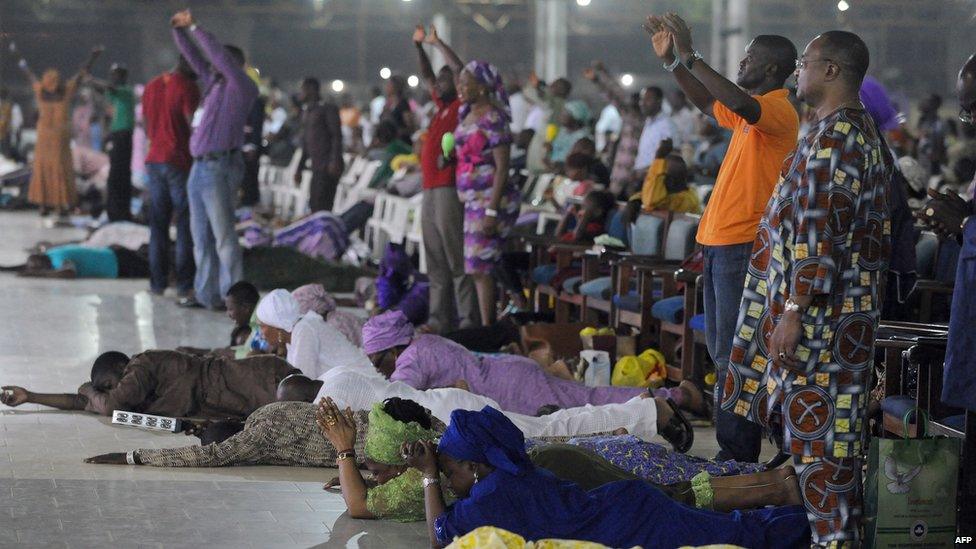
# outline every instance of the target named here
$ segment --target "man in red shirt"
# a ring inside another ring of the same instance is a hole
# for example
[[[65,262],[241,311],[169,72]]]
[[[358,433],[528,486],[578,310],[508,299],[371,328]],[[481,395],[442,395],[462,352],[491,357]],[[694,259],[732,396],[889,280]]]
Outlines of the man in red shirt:
[[[146,170],[150,195],[150,286],[153,294],[162,295],[168,285],[169,263],[169,226],[174,217],[177,231],[175,262],[178,295],[183,298],[191,294],[194,281],[193,243],[190,231],[189,206],[186,187],[192,159],[189,149],[192,118],[199,102],[200,95],[195,80],[195,75],[184,58],[180,57],[179,64],[171,71],[157,76],[148,83],[143,92],[142,105],[146,135],[150,145],[146,160]]]
[[[455,166],[446,159],[442,149],[442,137],[457,127],[460,104],[454,82],[464,65],[458,57],[437,35],[432,25],[429,34],[419,25],[412,37],[420,58],[421,73],[437,106],[437,111],[430,123],[420,155],[423,184],[423,196],[421,222],[430,288],[430,326],[435,332],[444,333],[461,328],[477,327],[481,324],[476,291],[471,277],[465,273],[463,251],[463,206],[460,202],[455,186]],[[441,51],[448,63],[435,75],[428,57],[423,48],[424,43],[433,45]]]

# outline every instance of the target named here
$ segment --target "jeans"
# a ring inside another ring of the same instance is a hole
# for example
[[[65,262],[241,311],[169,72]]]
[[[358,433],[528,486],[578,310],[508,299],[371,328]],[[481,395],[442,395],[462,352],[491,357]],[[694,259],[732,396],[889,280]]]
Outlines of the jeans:
[[[178,292],[186,295],[193,287],[195,269],[193,255],[193,244],[190,225],[190,213],[187,194],[187,173],[169,164],[161,163],[146,163],[146,169],[150,196],[149,209],[150,241],[149,249],[150,283],[153,292],[162,292],[168,285],[170,250],[169,227],[172,220],[176,227],[175,266]]]
[[[133,149],[133,130],[119,130],[111,133],[109,137],[110,143],[109,155],[110,163],[110,169],[107,184],[106,211],[110,222],[127,220],[131,219],[132,177],[131,165]]]
[[[703,286],[706,341],[709,353],[715,365],[717,381],[714,390],[716,435],[720,448],[717,459],[724,460],[733,459],[746,462],[757,462],[761,448],[762,432],[761,427],[743,417],[721,409],[722,394],[728,369],[732,343],[735,333],[743,291],[743,286],[751,255],[752,243],[722,246],[704,246]]]
[[[217,308],[222,305],[224,296],[231,286],[243,277],[242,255],[235,229],[235,207],[244,169],[242,154],[238,151],[212,159],[199,159],[194,162],[187,185],[189,199],[191,232],[193,238],[196,273],[194,287],[197,301],[209,308]]]

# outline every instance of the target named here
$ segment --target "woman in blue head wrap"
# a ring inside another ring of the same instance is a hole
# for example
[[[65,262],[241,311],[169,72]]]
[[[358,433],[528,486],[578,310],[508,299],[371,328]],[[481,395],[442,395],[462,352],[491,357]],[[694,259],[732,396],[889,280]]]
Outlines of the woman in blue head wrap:
[[[423,472],[427,521],[432,546],[443,547],[455,538],[482,526],[495,526],[518,534],[529,540],[556,538],[598,542],[613,547],[677,547],[687,545],[728,544],[747,547],[789,548],[809,545],[809,529],[804,507],[797,505],[726,514],[690,507],[671,500],[661,491],[642,481],[628,480],[610,483],[587,492],[575,484],[559,480],[551,474],[534,466],[525,451],[523,435],[509,419],[490,406],[478,412],[456,410],[436,449],[432,442],[424,441],[402,446],[407,464]],[[440,472],[444,475],[451,490],[459,499],[447,508],[440,487]]]
[[[456,183],[460,199],[465,209],[463,226],[464,240],[465,272],[474,276],[483,323],[488,326],[496,320],[495,301],[495,283],[490,274],[500,257],[503,242],[519,214],[520,192],[508,179],[512,134],[509,126],[511,119],[507,96],[500,73],[493,65],[483,61],[470,61],[459,75],[458,93],[462,104],[459,124],[455,131]]]

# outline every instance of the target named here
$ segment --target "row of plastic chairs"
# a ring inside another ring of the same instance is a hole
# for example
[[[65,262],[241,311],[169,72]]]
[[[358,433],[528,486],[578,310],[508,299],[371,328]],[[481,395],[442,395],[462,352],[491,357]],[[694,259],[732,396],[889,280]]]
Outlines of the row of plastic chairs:
[[[288,221],[303,217],[309,213],[309,201],[312,173],[307,170],[303,172],[300,183],[295,185],[294,176],[301,158],[302,150],[298,149],[287,166],[277,166],[270,163],[266,157],[262,158],[259,174],[260,203],[267,210],[273,211],[276,217]],[[333,211],[340,213],[368,195],[368,184],[375,173],[383,164],[379,161],[371,161],[363,157],[346,154],[344,157],[346,168],[340,179],[339,186]]]
[[[369,188],[369,184],[376,173],[382,166],[382,162],[378,160],[373,161],[361,156],[347,155],[345,172],[340,178],[334,205],[333,211],[341,213],[358,202],[364,200],[373,200],[379,192]]]
[[[373,214],[366,224],[364,239],[370,248],[372,257],[377,258],[381,257],[385,248],[388,243],[403,244],[408,254],[419,253],[419,271],[426,273],[426,258],[421,227],[422,194],[407,198],[381,192],[375,198]]]

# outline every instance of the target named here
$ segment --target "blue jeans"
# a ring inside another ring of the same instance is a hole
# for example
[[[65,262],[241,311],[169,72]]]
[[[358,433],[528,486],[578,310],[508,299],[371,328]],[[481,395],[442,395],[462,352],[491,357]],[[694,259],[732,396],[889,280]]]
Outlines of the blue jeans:
[[[190,220],[196,266],[196,273],[194,286],[196,299],[206,307],[215,308],[223,305],[223,297],[232,285],[243,278],[242,255],[235,229],[235,208],[244,169],[242,153],[236,152],[214,159],[200,159],[195,161],[191,170],[187,186],[190,210]]]
[[[724,460],[733,459],[746,462],[757,462],[761,448],[762,432],[761,427],[743,417],[721,409],[720,405],[729,365],[730,354],[738,318],[744,283],[751,255],[752,243],[723,246],[704,246],[703,286],[706,341],[709,353],[715,365],[717,380],[714,391],[716,436],[720,449],[717,459]]]
[[[189,292],[193,287],[195,273],[187,188],[187,173],[169,164],[161,163],[145,163],[150,196],[149,211],[150,241],[149,249],[150,283],[151,289],[155,292],[162,292],[168,285],[170,258],[169,228],[171,221],[175,224],[176,232],[175,267],[178,292],[182,294]]]

